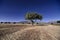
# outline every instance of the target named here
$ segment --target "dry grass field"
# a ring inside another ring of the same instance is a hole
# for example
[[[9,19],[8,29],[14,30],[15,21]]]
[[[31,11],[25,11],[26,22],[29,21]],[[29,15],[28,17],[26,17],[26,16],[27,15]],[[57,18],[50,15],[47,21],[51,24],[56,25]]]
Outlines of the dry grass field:
[[[28,25],[12,25],[6,24],[8,25],[3,24],[1,25],[0,26],[0,40],[60,40],[60,26],[52,25],[47,25],[43,26],[37,25],[39,26],[35,25],[36,26]]]

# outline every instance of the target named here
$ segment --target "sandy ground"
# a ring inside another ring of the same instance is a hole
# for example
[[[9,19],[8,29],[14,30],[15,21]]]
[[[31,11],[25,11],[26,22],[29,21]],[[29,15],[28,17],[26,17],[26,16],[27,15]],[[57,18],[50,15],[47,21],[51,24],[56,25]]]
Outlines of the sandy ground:
[[[9,27],[3,27],[5,28],[0,27],[0,40],[60,40],[60,26],[51,25],[43,26],[33,26],[33,27],[29,25],[27,26],[23,25],[25,26],[13,26],[15,27],[11,26],[13,27],[9,26],[11,27],[7,26]]]

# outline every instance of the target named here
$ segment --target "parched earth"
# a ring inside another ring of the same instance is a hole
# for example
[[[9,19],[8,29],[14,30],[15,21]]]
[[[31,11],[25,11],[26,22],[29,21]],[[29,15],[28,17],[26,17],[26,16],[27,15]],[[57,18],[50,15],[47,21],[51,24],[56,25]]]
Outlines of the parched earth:
[[[43,26],[33,26],[33,27],[29,25],[27,26],[16,26],[12,27],[14,26],[10,27],[3,27],[5,28],[0,27],[0,40],[60,40],[60,26],[51,25]]]

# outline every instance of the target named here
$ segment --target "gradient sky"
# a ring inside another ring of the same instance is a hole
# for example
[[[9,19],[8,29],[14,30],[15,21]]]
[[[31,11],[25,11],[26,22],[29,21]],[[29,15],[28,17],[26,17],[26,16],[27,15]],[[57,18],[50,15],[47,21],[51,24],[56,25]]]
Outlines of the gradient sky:
[[[58,0],[0,0],[0,21],[19,21],[17,22],[25,20],[24,16],[26,13],[27,12],[36,12],[43,15],[43,20],[41,21],[47,21],[60,20],[60,1]]]

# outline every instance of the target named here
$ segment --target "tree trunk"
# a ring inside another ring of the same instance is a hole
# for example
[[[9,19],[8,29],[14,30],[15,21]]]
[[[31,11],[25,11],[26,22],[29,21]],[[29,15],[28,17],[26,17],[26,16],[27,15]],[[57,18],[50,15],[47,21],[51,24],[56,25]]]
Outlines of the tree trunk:
[[[31,20],[32,24],[33,27],[34,22],[35,21]]]

